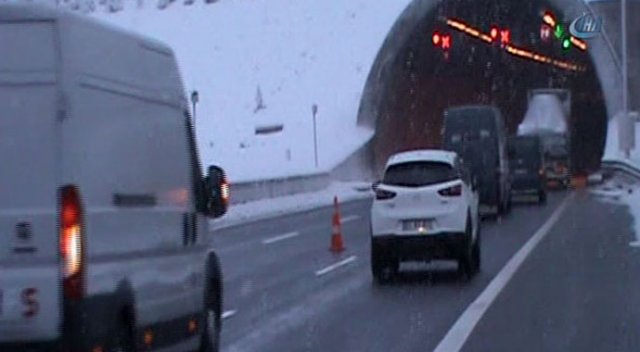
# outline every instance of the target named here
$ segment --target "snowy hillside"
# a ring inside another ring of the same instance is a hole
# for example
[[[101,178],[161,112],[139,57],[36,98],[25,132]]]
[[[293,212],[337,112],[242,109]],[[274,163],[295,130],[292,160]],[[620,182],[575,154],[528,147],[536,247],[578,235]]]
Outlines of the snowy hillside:
[[[234,182],[294,175],[300,175],[330,170],[361,146],[372,136],[373,131],[356,127],[357,112],[363,87],[378,50],[395,20],[408,4],[409,0],[379,1],[355,0],[226,0],[207,4],[200,0],[189,6],[180,1],[171,2],[163,11],[157,8],[158,1],[123,1],[123,11],[108,13],[98,7],[93,15],[119,26],[162,40],[172,46],[176,51],[188,92],[199,90],[200,102],[197,107],[197,134],[204,165],[216,163],[226,168]],[[312,107],[315,103],[318,107],[319,168],[314,167]],[[256,136],[255,128],[282,125],[283,131]]]

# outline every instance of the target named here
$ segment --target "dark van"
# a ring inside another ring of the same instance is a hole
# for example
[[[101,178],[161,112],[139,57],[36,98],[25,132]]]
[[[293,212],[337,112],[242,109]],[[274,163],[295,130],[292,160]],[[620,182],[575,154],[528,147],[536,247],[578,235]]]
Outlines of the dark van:
[[[537,136],[517,136],[509,138],[509,150],[512,186],[512,196],[519,195],[537,195],[539,204],[546,202],[546,182],[544,152],[540,138]]]
[[[511,190],[507,148],[507,137],[504,122],[500,111],[494,106],[476,105],[478,106],[460,106],[447,109],[444,114],[443,135],[443,149],[456,152],[460,155],[476,180],[479,193],[479,200],[483,213],[488,211],[498,214],[507,213],[510,207]]]

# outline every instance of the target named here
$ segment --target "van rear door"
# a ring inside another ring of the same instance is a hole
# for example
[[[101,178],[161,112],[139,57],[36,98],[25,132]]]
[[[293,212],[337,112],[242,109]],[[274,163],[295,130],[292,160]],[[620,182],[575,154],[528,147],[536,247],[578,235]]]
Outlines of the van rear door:
[[[57,147],[58,129],[56,114],[57,109],[56,44],[53,22],[37,22],[0,22],[0,114],[0,249],[0,342],[50,340],[58,337],[60,325],[60,275],[58,253],[57,197],[59,177]]]

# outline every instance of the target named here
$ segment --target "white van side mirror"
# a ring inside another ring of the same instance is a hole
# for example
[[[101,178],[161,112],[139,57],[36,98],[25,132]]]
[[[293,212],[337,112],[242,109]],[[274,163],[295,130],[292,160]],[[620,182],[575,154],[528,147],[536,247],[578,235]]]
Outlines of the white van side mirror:
[[[213,165],[208,167],[208,171],[205,180],[208,202],[207,200],[209,216],[216,218],[223,216],[227,212],[230,196],[230,190],[224,170],[218,166]]]

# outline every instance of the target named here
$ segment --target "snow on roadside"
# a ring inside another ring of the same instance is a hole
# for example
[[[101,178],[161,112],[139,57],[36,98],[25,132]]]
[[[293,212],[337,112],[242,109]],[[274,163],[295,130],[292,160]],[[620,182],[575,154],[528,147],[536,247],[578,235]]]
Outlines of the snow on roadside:
[[[619,149],[618,126],[618,122],[615,117],[609,120],[607,131],[607,135],[603,160],[615,161],[619,161],[627,163],[639,168],[640,168],[640,124],[636,122],[635,133],[636,148],[631,151],[629,160],[627,159]]]
[[[640,185],[632,181],[621,178],[617,178],[607,181],[602,185],[590,191],[593,194],[599,197],[602,201],[613,204],[622,204],[627,206],[633,218],[635,240],[629,243],[631,247],[640,247]]]
[[[326,206],[333,205],[333,196],[337,196],[341,203],[357,200],[371,198],[373,194],[370,189],[370,184],[362,182],[334,182],[326,189],[319,191],[288,196],[269,199],[265,199],[231,206],[227,214],[221,218],[211,221],[212,229],[215,230],[238,225],[248,221],[256,221],[271,218],[290,213],[310,210]]]
[[[162,11],[153,6],[158,2],[146,1],[143,8],[137,7],[135,1],[123,2],[124,10],[115,14],[97,11],[93,15],[114,25],[162,40],[175,50],[187,91],[199,90],[200,101],[197,106],[196,131],[203,166],[214,164],[223,166],[232,180],[240,182],[304,175],[332,170],[371,138],[374,131],[356,125],[361,95],[371,68],[382,44],[396,20],[409,4],[410,0],[379,1],[361,0],[235,0],[206,4],[200,0],[187,7],[178,0]],[[318,166],[314,161],[314,134],[312,108],[318,106],[317,124]],[[281,131],[265,135],[256,133],[256,127],[283,126]]]

